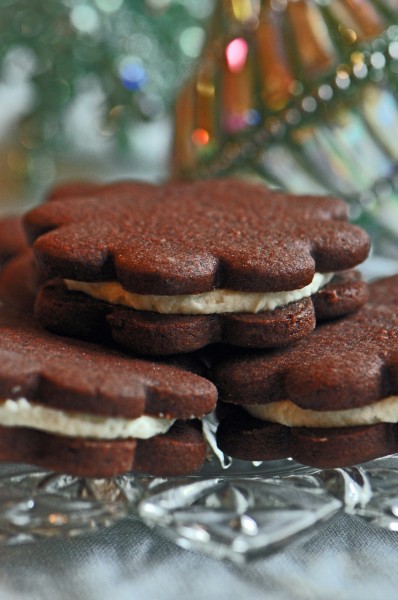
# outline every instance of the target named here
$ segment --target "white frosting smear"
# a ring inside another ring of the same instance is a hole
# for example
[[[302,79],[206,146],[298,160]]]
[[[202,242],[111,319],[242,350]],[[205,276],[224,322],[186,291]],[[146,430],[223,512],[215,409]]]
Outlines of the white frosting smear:
[[[391,396],[366,406],[349,409],[330,411],[317,411],[308,409],[304,409],[296,405],[289,400],[285,400],[262,405],[249,405],[244,407],[251,415],[261,420],[275,422],[291,427],[312,427],[327,428],[350,427],[380,423],[398,423],[398,396]]]
[[[334,273],[325,274],[315,273],[311,283],[302,288],[288,291],[263,293],[251,292],[241,292],[233,290],[219,289],[200,294],[167,296],[163,295],[142,295],[127,291],[117,282],[84,282],[72,280],[63,280],[68,290],[81,292],[97,299],[103,300],[115,305],[123,305],[137,310],[150,311],[165,314],[208,314],[241,312],[248,313],[256,313],[266,311],[271,311],[278,307],[283,306],[310,296],[332,280]]]
[[[135,419],[127,419],[120,417],[109,417],[61,410],[30,402],[23,397],[16,400],[8,399],[0,403],[0,425],[8,427],[26,427],[41,430],[50,433],[73,437],[104,439],[124,439],[129,438],[146,439],[167,432],[175,420],[155,417],[144,415]]]

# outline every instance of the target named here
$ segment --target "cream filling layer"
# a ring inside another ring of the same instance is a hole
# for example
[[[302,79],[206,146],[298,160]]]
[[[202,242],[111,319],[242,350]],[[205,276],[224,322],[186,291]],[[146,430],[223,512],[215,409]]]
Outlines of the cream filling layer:
[[[200,294],[167,296],[163,295],[142,295],[127,291],[117,282],[85,282],[66,279],[64,282],[68,290],[81,292],[97,299],[103,300],[115,305],[121,305],[143,311],[152,311],[163,314],[208,314],[241,312],[246,313],[256,313],[266,311],[271,311],[278,307],[283,306],[310,296],[315,293],[322,287],[332,280],[334,273],[323,274],[316,272],[311,283],[299,289],[287,291],[263,293],[251,292],[242,292],[225,289],[218,289]]]
[[[309,409],[304,409],[296,405],[289,400],[285,400],[262,405],[248,405],[243,408],[252,415],[261,420],[274,422],[291,427],[310,427],[329,428],[350,427],[366,425],[370,425],[378,423],[398,423],[398,396],[390,396],[381,400],[366,406],[349,409],[330,411],[317,411]]]
[[[125,439],[129,438],[146,439],[167,432],[175,420],[144,415],[135,419],[127,419],[120,417],[109,417],[61,410],[30,402],[23,397],[15,400],[7,399],[0,403],[0,425],[8,427],[27,427],[65,436],[102,439]]]

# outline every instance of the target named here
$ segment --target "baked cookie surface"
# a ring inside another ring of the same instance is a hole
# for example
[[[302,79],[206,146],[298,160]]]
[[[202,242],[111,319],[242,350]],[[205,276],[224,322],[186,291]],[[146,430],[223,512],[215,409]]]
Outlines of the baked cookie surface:
[[[340,273],[354,267],[365,259],[369,250],[369,241],[365,232],[347,222],[347,207],[342,201],[323,197],[297,197],[269,191],[262,186],[231,180],[158,186],[134,182],[100,186],[84,197],[68,196],[52,201],[29,212],[25,219],[25,226],[34,247],[37,264],[47,279],[58,279],[37,298],[37,313],[44,325],[55,331],[83,337],[96,336],[88,324],[84,331],[72,326],[76,315],[93,311],[103,315],[103,328],[126,348],[143,353],[162,354],[191,351],[218,341],[249,347],[274,347],[290,343],[308,334],[315,327],[315,318],[333,318],[354,310],[366,300],[366,285],[354,277]],[[314,309],[314,299],[320,292],[323,297]]]
[[[347,222],[347,207],[341,200],[322,197],[297,197],[269,191],[263,187],[238,181],[225,180],[160,186],[136,183],[100,187],[96,196],[78,197],[52,201],[30,211],[25,217],[25,225],[31,240],[36,240],[34,247],[39,267],[51,278],[56,277],[89,282],[102,281],[118,281],[125,290],[144,295],[183,295],[210,292],[216,288],[254,292],[273,292],[294,290],[310,284],[316,272],[326,273],[350,269],[364,260],[369,252],[369,241],[365,232]]]

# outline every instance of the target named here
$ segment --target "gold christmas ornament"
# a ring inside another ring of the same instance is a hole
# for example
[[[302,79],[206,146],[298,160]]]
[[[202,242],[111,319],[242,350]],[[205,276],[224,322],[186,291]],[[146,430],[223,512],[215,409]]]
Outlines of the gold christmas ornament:
[[[233,174],[259,178],[267,183],[297,193],[334,193],[351,201],[354,217],[365,207],[376,212],[381,200],[395,205],[394,191],[397,186],[398,140],[398,0],[226,0],[220,1],[215,12],[201,59],[194,74],[181,91],[176,104],[174,152],[174,176],[181,178],[202,178]]]

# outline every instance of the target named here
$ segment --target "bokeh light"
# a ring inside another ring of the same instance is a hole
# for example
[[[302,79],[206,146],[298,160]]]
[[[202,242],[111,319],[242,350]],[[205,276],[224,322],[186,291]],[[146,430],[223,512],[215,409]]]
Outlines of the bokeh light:
[[[119,67],[120,78],[122,83],[125,88],[131,91],[137,91],[143,88],[147,81],[147,72],[145,68],[140,61],[134,58],[124,58]]]
[[[236,38],[229,43],[226,48],[226,57],[228,66],[231,72],[235,73],[239,73],[243,69],[245,65],[248,52],[248,45],[246,41],[242,38]]]
[[[78,30],[85,33],[93,33],[99,28],[100,22],[99,16],[96,10],[92,7],[87,4],[80,4],[73,8],[71,12],[70,19],[74,27]]]

